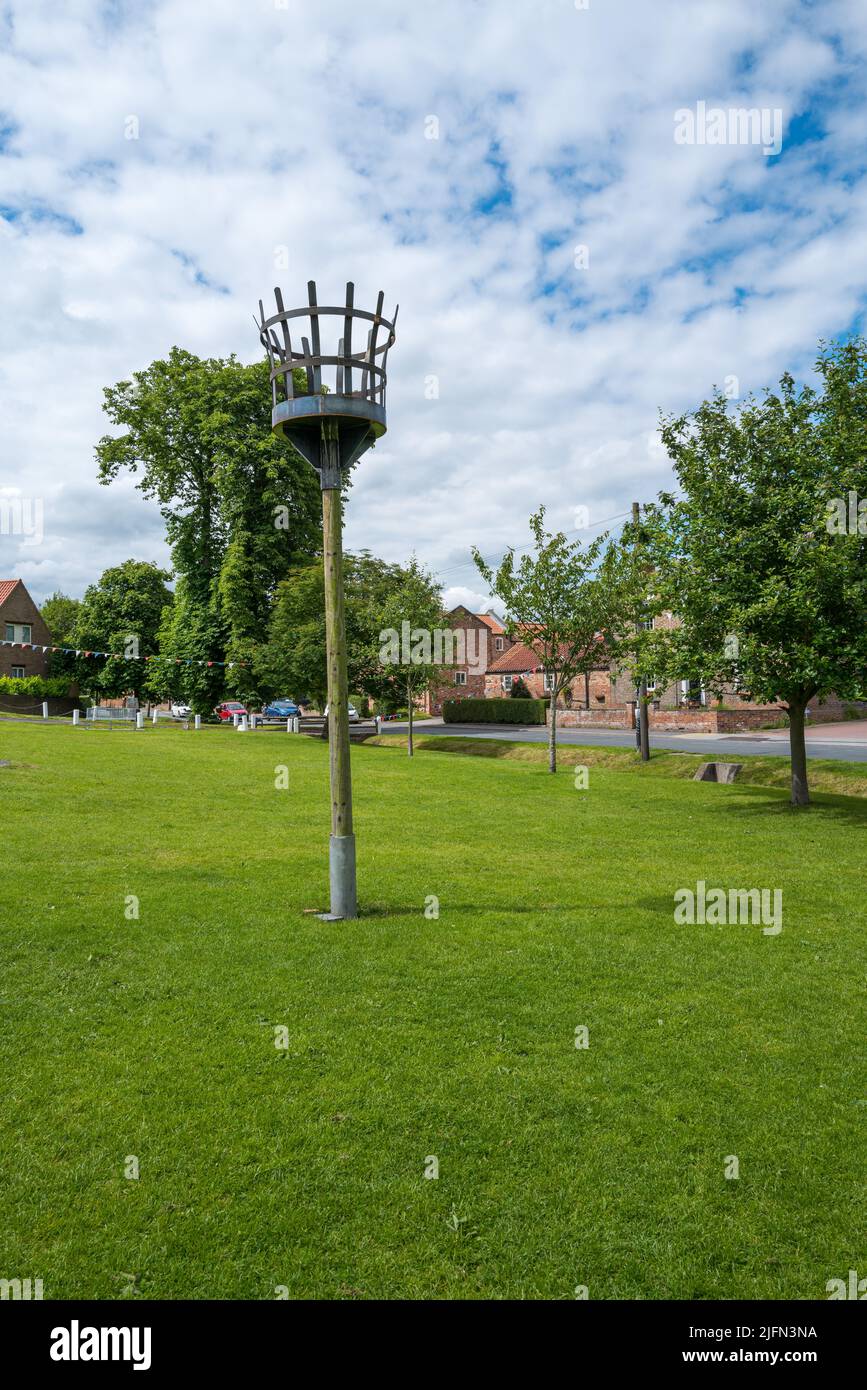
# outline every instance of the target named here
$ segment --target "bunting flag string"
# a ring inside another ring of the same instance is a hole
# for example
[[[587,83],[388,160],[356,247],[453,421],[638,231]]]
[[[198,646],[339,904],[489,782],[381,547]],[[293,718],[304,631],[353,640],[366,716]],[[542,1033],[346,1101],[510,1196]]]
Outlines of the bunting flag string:
[[[68,654],[80,657],[122,661],[141,660],[148,662],[166,662],[172,664],[192,664],[210,667],[224,667],[228,669],[235,667],[249,667],[250,661],[221,661],[186,658],[175,658],[157,655],[141,657],[133,657],[122,654],[10,641],[11,640],[0,640],[0,646],[12,647],[44,653],[55,653]]]

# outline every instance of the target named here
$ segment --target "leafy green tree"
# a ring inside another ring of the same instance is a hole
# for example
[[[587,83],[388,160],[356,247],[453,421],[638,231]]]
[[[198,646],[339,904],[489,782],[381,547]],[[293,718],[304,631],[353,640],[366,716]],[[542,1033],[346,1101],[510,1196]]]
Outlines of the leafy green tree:
[[[435,631],[443,629],[444,619],[440,589],[433,577],[413,558],[379,613],[380,662],[389,681],[405,695],[408,714],[407,755],[413,756],[413,723],[415,700],[441,676],[442,666],[436,662],[436,646]]]
[[[58,646],[72,646],[81,605],[80,601],[56,591],[41,606],[41,614],[52,635],[52,642]]]
[[[182,577],[178,582],[172,604],[164,609],[158,635],[158,644],[162,660],[150,664],[148,690],[159,699],[180,700],[189,703],[194,713],[207,715],[226,694],[228,672],[220,663],[224,658],[225,634],[217,614],[210,606],[200,604],[190,597],[186,578]]]
[[[803,806],[809,801],[804,725],[807,705],[834,692],[843,699],[864,695],[867,670],[867,536],[857,527],[834,527],[841,500],[867,493],[864,429],[867,418],[867,343],[860,339],[821,348],[816,367],[820,385],[798,387],[787,372],[778,390],[733,409],[719,392],[690,415],[664,418],[661,435],[673,463],[682,495],[664,493],[642,520],[655,555],[655,586],[661,604],[680,618],[681,626],[669,633],[654,633],[651,656],[669,674],[694,675],[719,696],[733,687],[761,702],[781,701],[789,719],[792,805]]]
[[[327,678],[323,565],[321,561],[298,568],[279,586],[267,642],[258,651],[254,676],[263,699],[284,696],[311,698],[321,710],[327,701]],[[392,675],[379,661],[380,614],[389,597],[402,582],[405,571],[365,552],[344,555],[345,617],[348,659],[348,682],[350,693],[380,700],[394,690]]]
[[[147,659],[157,653],[159,631],[164,609],[172,603],[172,594],[167,585],[170,575],[155,565],[143,561],[128,560],[104,571],[98,583],[88,587],[80,606],[75,631],[75,646],[79,649],[111,653],[115,659],[80,658],[79,675],[82,686],[92,693],[110,697],[133,692],[138,698],[145,692],[149,671]]]
[[[548,533],[545,528],[543,507],[529,519],[536,550],[516,561],[514,550],[509,549],[495,572],[474,547],[472,552],[477,568],[491,590],[505,606],[505,626],[510,637],[518,639],[537,654],[547,677],[549,700],[549,772],[556,773],[556,738],[557,700],[579,674],[587,673],[604,663],[625,620],[630,595],[627,558],[621,549],[605,546],[607,532],[584,546],[579,540],[568,541],[563,533]]]
[[[220,643],[206,658],[244,660],[251,645],[265,641],[277,586],[290,569],[320,549],[321,495],[315,473],[291,446],[271,431],[271,395],[266,361],[244,365],[235,359],[202,359],[174,346],[168,357],[105,390],[104,411],[121,433],[103,436],[96,448],[100,482],[107,485],[125,470],[138,475],[141,492],[157,501],[166,524],[175,574],[184,581],[184,610],[197,632],[197,644]],[[187,644],[173,627],[166,635],[173,644],[169,656],[184,657]]]

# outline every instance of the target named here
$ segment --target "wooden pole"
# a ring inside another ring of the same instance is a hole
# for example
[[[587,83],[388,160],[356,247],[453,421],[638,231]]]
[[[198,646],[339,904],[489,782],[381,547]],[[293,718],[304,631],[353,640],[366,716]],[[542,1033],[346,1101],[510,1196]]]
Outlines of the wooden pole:
[[[648,761],[650,756],[649,745],[649,718],[647,698],[647,681],[645,675],[640,680],[638,712],[639,745],[641,760]],[[637,528],[640,521],[640,505],[637,501],[632,503],[632,519]]]
[[[327,654],[328,718],[331,803],[330,873],[331,916],[335,918],[356,918],[357,912],[355,846],[353,830],[344,591],[342,543],[342,506],[340,490],[339,439],[336,424],[324,422],[320,447],[323,453],[321,475],[323,483],[333,484],[322,488],[324,576]]]

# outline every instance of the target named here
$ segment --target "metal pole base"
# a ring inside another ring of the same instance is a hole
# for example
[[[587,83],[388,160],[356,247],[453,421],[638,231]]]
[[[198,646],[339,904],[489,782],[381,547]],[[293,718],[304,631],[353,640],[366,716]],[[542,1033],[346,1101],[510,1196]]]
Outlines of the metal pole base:
[[[340,920],[357,918],[356,868],[355,838],[354,834],[340,836],[330,835],[329,844],[330,913],[320,914],[321,920]]]

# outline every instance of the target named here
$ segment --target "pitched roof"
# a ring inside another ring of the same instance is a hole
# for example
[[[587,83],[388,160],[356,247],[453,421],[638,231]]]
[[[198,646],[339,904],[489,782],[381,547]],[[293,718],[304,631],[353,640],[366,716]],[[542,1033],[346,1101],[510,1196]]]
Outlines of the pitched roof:
[[[498,656],[488,668],[489,672],[498,674],[523,673],[542,669],[539,656],[520,642],[516,644]]]
[[[0,606],[2,606],[10,596],[15,587],[21,583],[21,579],[11,579],[7,580],[0,580]]]
[[[519,641],[512,647],[498,656],[488,668],[488,673],[499,674],[537,672],[548,669],[540,653]],[[598,665],[593,669],[606,669],[608,664],[607,659],[600,657]],[[566,644],[562,644],[559,649],[562,655],[570,650]]]
[[[448,612],[447,616],[452,617],[456,614],[461,612],[466,613],[470,616],[475,618],[483,623],[494,633],[498,635],[503,634],[505,630],[504,626],[500,622],[493,614],[487,613],[483,614],[479,613],[475,613],[464,605],[460,604]]]
[[[505,630],[503,625],[492,613],[485,613],[483,614],[475,614],[490,630],[496,634],[503,634]]]

